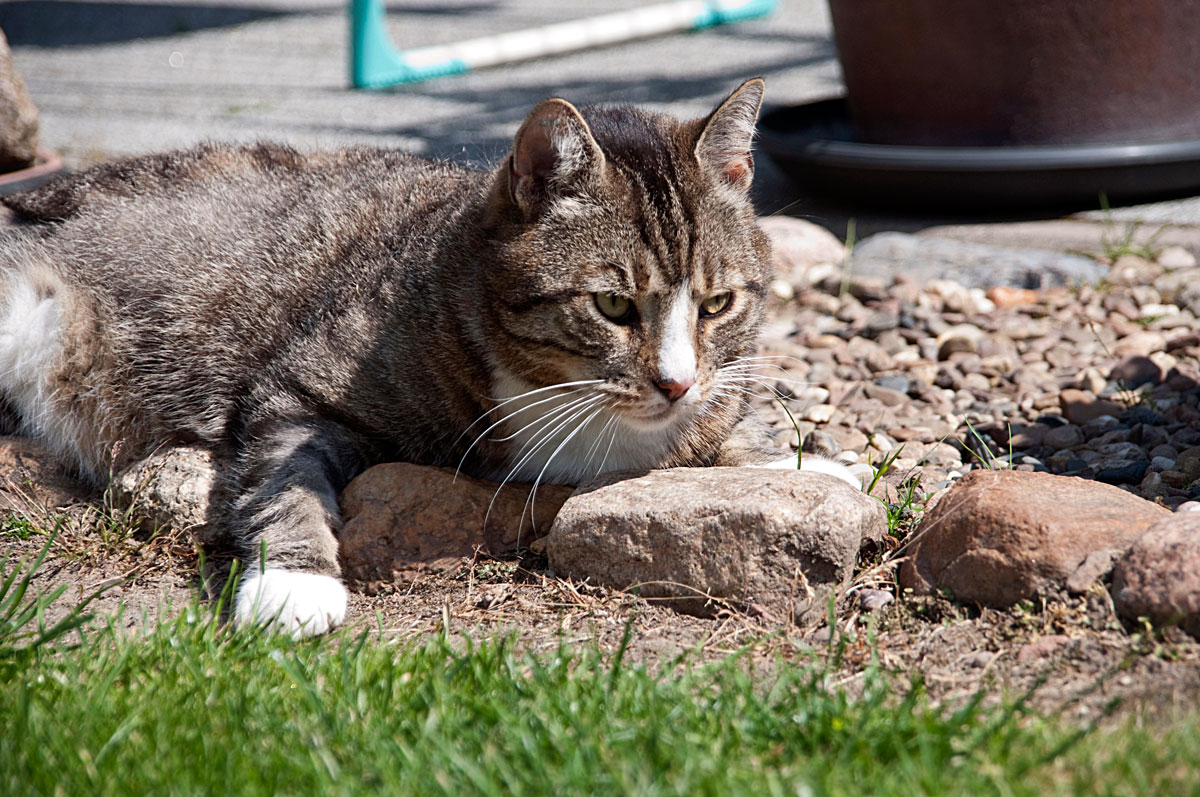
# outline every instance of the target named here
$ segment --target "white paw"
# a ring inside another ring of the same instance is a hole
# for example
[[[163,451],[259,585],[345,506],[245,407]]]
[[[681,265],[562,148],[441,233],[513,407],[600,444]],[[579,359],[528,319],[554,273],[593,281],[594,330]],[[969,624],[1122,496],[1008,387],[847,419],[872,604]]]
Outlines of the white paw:
[[[327,633],[344,620],[348,601],[348,593],[340,581],[330,576],[279,569],[268,569],[261,573],[254,571],[243,578],[236,601],[234,619],[238,626],[267,625],[273,630],[288,634],[295,639]]]
[[[807,472],[824,473],[845,481],[857,489],[861,490],[863,486],[863,479],[848,467],[838,462],[806,453],[801,459],[800,470]],[[797,457],[793,455],[788,457],[767,463],[758,467],[773,469],[796,469],[797,463]]]

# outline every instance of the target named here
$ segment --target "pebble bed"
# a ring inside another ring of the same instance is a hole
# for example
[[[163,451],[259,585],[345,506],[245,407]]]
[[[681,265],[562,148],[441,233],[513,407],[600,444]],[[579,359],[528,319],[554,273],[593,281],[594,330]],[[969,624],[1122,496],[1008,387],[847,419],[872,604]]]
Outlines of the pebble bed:
[[[775,429],[780,448],[827,454],[849,465],[877,464],[894,455],[892,474],[920,479],[921,491],[933,498],[972,468],[1008,468],[1082,477],[1112,484],[1173,509],[1200,509],[1200,269],[1188,250],[1169,246],[1150,259],[1129,252],[1114,258],[1102,283],[1033,290],[1003,286],[969,286],[947,279],[918,284],[907,278],[858,277],[838,265],[818,266],[773,284],[775,311],[764,333],[760,354],[774,358],[759,370],[763,384],[782,396],[796,424],[776,403],[760,396],[754,407]]]

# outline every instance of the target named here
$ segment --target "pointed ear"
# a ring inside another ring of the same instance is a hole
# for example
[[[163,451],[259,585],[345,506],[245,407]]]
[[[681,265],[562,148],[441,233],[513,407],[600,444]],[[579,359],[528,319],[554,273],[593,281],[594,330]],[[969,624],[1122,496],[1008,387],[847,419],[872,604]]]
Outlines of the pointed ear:
[[[695,147],[695,154],[698,160],[732,186],[741,191],[749,190],[753,175],[753,161],[751,146],[758,114],[765,90],[765,82],[760,78],[752,78],[744,83],[722,102],[704,122]]]
[[[509,163],[509,185],[510,197],[528,219],[536,218],[552,197],[566,195],[578,190],[600,174],[604,164],[604,155],[592,135],[586,122],[574,106],[562,99],[552,98],[542,102],[533,109],[517,133]]]

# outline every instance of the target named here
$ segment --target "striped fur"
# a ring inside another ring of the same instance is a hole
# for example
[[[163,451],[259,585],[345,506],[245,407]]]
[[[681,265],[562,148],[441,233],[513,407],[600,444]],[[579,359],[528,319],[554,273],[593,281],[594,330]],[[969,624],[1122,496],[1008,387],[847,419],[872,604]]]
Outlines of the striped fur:
[[[370,463],[393,460],[451,466],[489,478],[571,483],[607,469],[765,462],[771,455],[744,419],[742,383],[721,375],[751,350],[763,313],[769,249],[747,199],[750,141],[763,83],[753,79],[706,119],[682,122],[629,107],[578,109],[559,99],[535,107],[504,162],[488,173],[370,148],[306,155],[281,146],[215,146],[106,164],[8,202],[29,224],[0,242],[4,314],[0,321],[0,392],[30,432],[46,438],[95,480],[167,443],[205,445],[228,464],[224,520],[259,573],[242,592],[236,614],[245,623],[279,613],[278,626],[300,635],[336,625],[346,609],[337,560],[338,492]],[[635,315],[619,324],[599,311],[597,293],[631,301]],[[732,297],[721,313],[704,316],[700,303],[724,292]],[[696,381],[674,402],[658,383]],[[317,582],[275,573],[309,573]]]

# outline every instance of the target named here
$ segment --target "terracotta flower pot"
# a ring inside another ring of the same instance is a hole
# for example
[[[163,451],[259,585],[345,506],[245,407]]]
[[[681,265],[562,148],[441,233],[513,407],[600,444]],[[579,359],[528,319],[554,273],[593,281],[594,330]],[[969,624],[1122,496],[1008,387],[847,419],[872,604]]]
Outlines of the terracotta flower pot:
[[[829,0],[855,138],[867,143],[954,146],[1070,145],[1200,140],[1200,0],[856,0]]]

